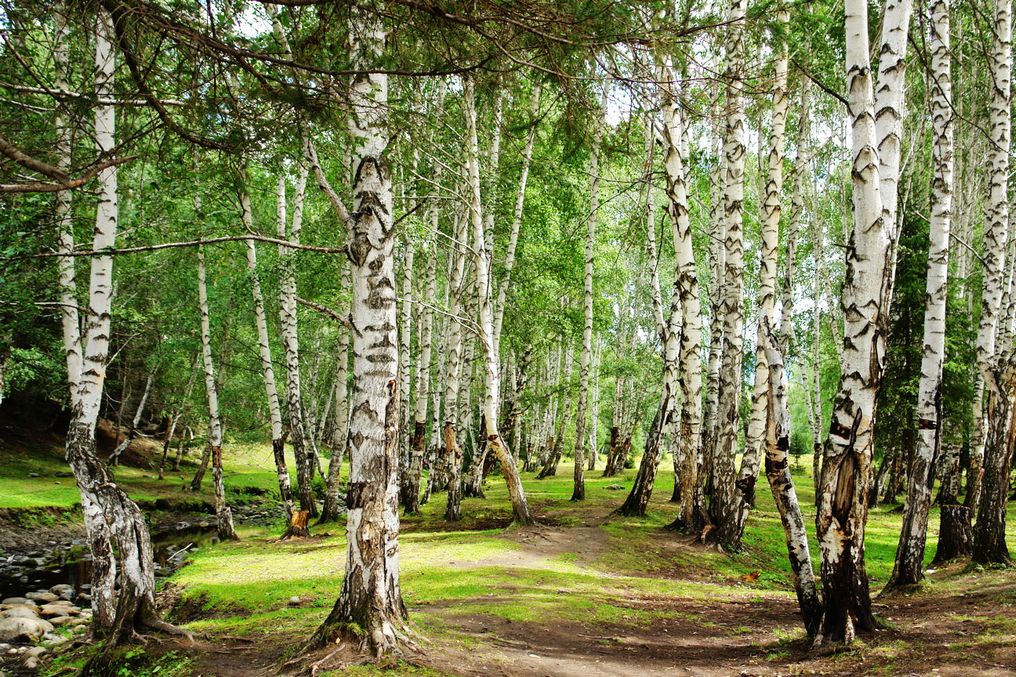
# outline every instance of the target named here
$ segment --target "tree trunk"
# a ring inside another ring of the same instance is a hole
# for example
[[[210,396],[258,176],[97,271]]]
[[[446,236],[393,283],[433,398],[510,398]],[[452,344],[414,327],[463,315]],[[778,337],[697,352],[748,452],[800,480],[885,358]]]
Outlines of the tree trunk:
[[[759,331],[767,362],[767,371],[770,382],[767,392],[768,406],[766,433],[765,471],[784,529],[795,589],[805,626],[810,637],[818,632],[823,612],[822,603],[816,587],[803,515],[798,501],[789,463],[790,433],[790,415],[787,405],[788,387],[782,354],[779,350],[777,337],[773,335],[768,317],[763,316]],[[781,19],[786,20],[786,10],[780,10]]]
[[[789,26],[789,14],[782,10],[778,16],[778,28],[771,37],[777,46],[774,67],[775,74],[772,97],[772,124],[769,140],[768,178],[766,183],[761,234],[761,256],[759,274],[759,326],[776,327],[777,266],[779,247],[779,228],[782,215],[781,193],[783,189],[784,139],[789,100],[787,89],[788,65],[789,58],[785,36]],[[765,439],[770,383],[766,353],[761,330],[757,331],[755,377],[746,442],[738,474],[734,526],[730,533],[730,545],[740,548],[749,513],[755,503],[755,488]]]
[[[924,348],[917,406],[918,430],[917,444],[911,460],[906,504],[894,569],[885,590],[915,585],[922,580],[928,520],[934,476],[933,467],[939,452],[941,427],[941,388],[945,343],[945,329],[953,180],[953,150],[950,21],[948,0],[934,0],[931,6],[931,113],[933,128],[933,154],[934,172],[930,221],[930,239],[926,288],[923,344]]]
[[[461,520],[461,470],[463,453],[458,438],[460,380],[463,368],[463,355],[464,349],[461,323],[458,317],[462,308],[462,293],[465,285],[464,278],[466,255],[460,244],[466,242],[467,230],[465,219],[457,219],[454,230],[456,242],[452,246],[453,267],[449,281],[449,314],[445,347],[448,352],[444,402],[444,420],[442,430],[444,475],[441,484],[442,488],[446,486],[448,491],[445,515],[447,521]]]
[[[399,456],[400,499],[404,505],[409,492],[411,456],[412,442],[410,432],[411,350],[411,342],[413,303],[413,267],[415,255],[415,244],[407,239],[402,258],[403,271],[400,328],[399,333],[399,383],[400,401]]]
[[[400,593],[398,555],[398,395],[395,281],[393,256],[394,238],[390,169],[383,154],[388,145],[388,75],[368,71],[381,60],[387,34],[379,17],[355,5],[351,9],[351,61],[358,74],[352,78],[350,131],[354,144],[355,171],[353,212],[339,211],[349,228],[348,255],[352,265],[353,294],[351,320],[353,328],[354,384],[352,414],[350,420],[350,474],[347,497],[347,557],[342,591],[331,613],[312,638],[312,645],[321,646],[331,642],[340,633],[359,641],[362,647],[379,657],[394,651],[402,640],[407,612]]]
[[[724,294],[720,309],[723,319],[724,346],[719,378],[719,397],[717,411],[717,430],[713,458],[714,493],[710,502],[710,517],[716,526],[715,537],[721,545],[737,548],[737,490],[734,463],[737,443],[742,374],[743,314],[743,199],[744,195],[745,125],[743,96],[744,78],[744,28],[747,0],[731,0],[728,16],[726,124],[724,138],[724,154],[723,215],[725,226]]]
[[[464,80],[464,94],[466,114],[466,134],[468,158],[468,172],[471,191],[470,220],[472,225],[477,284],[479,291],[479,338],[484,354],[484,372],[485,392],[482,409],[486,442],[495,454],[500,464],[512,503],[515,522],[521,525],[529,525],[533,523],[519,473],[514,459],[498,430],[497,418],[500,389],[499,357],[495,351],[493,332],[493,312],[489,279],[489,255],[486,250],[481,209],[479,153],[477,138],[474,86],[470,77]]]
[[[253,240],[247,240],[246,259],[251,282],[260,356],[270,417],[273,455],[280,491],[280,497],[286,512],[287,524],[293,513],[293,503],[291,483],[284,455],[283,426],[281,410],[277,389],[269,339],[267,319],[263,294],[259,275],[257,271],[256,247]],[[242,218],[246,227],[253,233],[253,219],[249,197],[245,190],[241,196]]]
[[[201,321],[202,354],[209,412],[209,430],[206,445],[211,456],[214,492],[214,501],[218,535],[221,540],[235,540],[237,536],[234,528],[231,511],[226,503],[221,450],[223,440],[222,427],[218,404],[218,395],[214,372],[211,347],[208,297],[207,293],[205,259],[203,250],[200,246],[197,251],[199,304]]]
[[[853,159],[853,226],[847,248],[845,281],[842,293],[845,335],[841,357],[841,378],[826,442],[816,531],[822,552],[822,573],[825,611],[821,631],[815,641],[832,643],[851,642],[856,631],[871,632],[875,627],[864,561],[864,540],[871,469],[875,404],[883,369],[894,258],[885,254],[892,250],[895,224],[887,221],[880,184],[879,163],[893,159],[881,157],[876,147],[875,105],[869,57],[867,5],[859,0],[846,1],[847,76]],[[887,7],[883,30],[883,49],[880,67],[884,72],[890,65],[902,72],[910,10],[909,0]],[[879,118],[899,116],[899,106],[889,109],[879,109]],[[891,212],[895,219],[895,194]],[[895,187],[895,177],[888,179]]]
[[[1005,518],[1009,471],[1012,451],[1013,379],[1011,358],[1008,345],[996,346],[996,335],[1009,333],[998,328],[1005,264],[1005,248],[1009,235],[1009,205],[1008,184],[1011,131],[1011,0],[996,0],[994,5],[993,38],[991,68],[994,85],[990,105],[989,183],[990,189],[984,248],[984,287],[977,345],[977,360],[987,399],[985,416],[987,430],[983,444],[976,440],[981,453],[971,452],[971,472],[968,476],[968,506],[977,506],[977,517],[973,532],[973,559],[977,562],[1010,562],[1005,542]],[[983,470],[977,473],[977,459],[983,458]]]
[[[349,409],[348,372],[350,341],[350,332],[341,327],[338,332],[334,398],[334,414],[332,430],[332,453],[329,463],[325,486],[325,495],[318,524],[340,521],[341,513],[340,482],[342,466],[345,458],[348,445],[349,421]],[[344,265],[342,276],[343,288],[349,288],[349,267]],[[346,315],[348,317],[348,308],[344,308]]]
[[[996,358],[996,365],[985,378],[985,384],[988,395],[987,412],[988,428],[985,443],[984,468],[976,521],[973,527],[972,562],[984,564],[995,563],[1010,566],[1012,562],[1006,543],[1006,515],[1009,492],[1009,478],[1016,435],[1016,351],[1010,351]]]
[[[604,124],[602,120],[597,122],[592,141],[590,161],[590,209],[587,222],[585,245],[583,312],[584,320],[580,361],[580,375],[579,392],[576,413],[576,435],[574,451],[573,492],[571,501],[580,501],[585,499],[585,459],[586,431],[592,355],[593,285],[595,230],[599,207],[599,159],[600,145]],[[601,105],[601,115],[606,113],[607,88],[604,84]]]
[[[315,456],[309,450],[302,402],[296,300],[297,293],[295,273],[292,262],[291,251],[286,245],[279,245],[280,269],[280,317],[286,368],[286,398],[289,421],[289,433],[296,463],[297,487],[301,510],[307,511],[312,518],[319,516],[312,486],[316,464]],[[301,166],[297,182],[291,226],[287,231],[287,205],[285,176],[280,175],[277,184],[277,233],[279,238],[299,244],[302,223],[303,203],[308,168]]]
[[[936,553],[931,565],[939,565],[958,558],[965,558],[971,556],[973,539],[971,528],[971,509],[959,503],[947,503],[940,506],[940,521],[939,538]]]
[[[108,358],[111,317],[113,258],[104,254],[90,259],[89,291],[83,338],[78,328],[72,260],[61,259],[60,273],[61,297],[75,299],[75,304],[64,315],[63,327],[72,405],[72,418],[66,440],[67,458],[79,489],[89,549],[92,556],[92,632],[95,637],[108,640],[109,647],[136,636],[137,630],[144,627],[179,632],[159,619],[154,600],[154,561],[148,529],[141,511],[116,484],[107,467],[98,458],[95,446],[95,430],[100,408]],[[114,248],[118,223],[117,169],[115,164],[98,172],[98,203],[92,248],[98,250]],[[100,8],[96,22],[95,49],[95,89],[98,100],[113,98],[115,62],[113,18]],[[115,148],[115,108],[110,104],[95,105],[95,138],[100,154],[112,156]],[[74,245],[69,213],[71,195],[57,197],[61,228],[59,241],[60,251],[70,252]],[[68,31],[65,14],[57,13],[57,72],[66,75]],[[59,133],[61,160],[69,163],[70,137]],[[58,130],[70,133],[58,123]]]

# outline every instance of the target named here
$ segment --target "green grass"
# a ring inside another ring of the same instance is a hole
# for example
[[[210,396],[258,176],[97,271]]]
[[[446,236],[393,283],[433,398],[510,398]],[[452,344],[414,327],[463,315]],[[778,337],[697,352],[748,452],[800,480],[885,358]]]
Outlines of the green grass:
[[[69,469],[60,446],[27,449],[20,445],[0,442],[0,509],[26,511],[24,517],[28,520],[56,511],[77,509],[80,505],[80,496],[73,477],[67,477]],[[194,493],[187,488],[196,467],[198,456],[195,450],[181,467],[181,472],[173,473],[170,468],[163,480],[158,479],[158,457],[152,458],[152,468],[121,466],[113,468],[117,481],[135,501],[143,505],[153,505],[160,499],[191,505],[212,502],[212,492],[210,471],[200,492]],[[225,478],[229,502],[234,505],[257,500],[259,495],[278,495],[278,485],[270,447],[253,444],[229,444],[224,448]]]

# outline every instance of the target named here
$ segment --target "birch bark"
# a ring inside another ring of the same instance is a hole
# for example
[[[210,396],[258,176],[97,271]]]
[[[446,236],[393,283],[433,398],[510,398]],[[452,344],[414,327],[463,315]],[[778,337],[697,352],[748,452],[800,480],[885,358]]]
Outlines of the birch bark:
[[[221,540],[233,540],[237,539],[230,509],[226,503],[222,461],[222,449],[223,437],[222,426],[218,403],[218,394],[214,371],[211,347],[209,309],[206,279],[206,268],[203,248],[199,247],[197,253],[197,271],[203,364],[209,415],[209,429],[207,443],[210,449],[212,464],[215,509],[218,535]]]
[[[715,539],[725,546],[736,546],[737,491],[734,465],[737,442],[742,371],[743,317],[743,212],[745,144],[745,122],[743,96],[744,81],[744,26],[746,14],[746,0],[731,0],[728,11],[726,123],[724,141],[723,217],[725,225],[724,293],[720,309],[723,320],[724,347],[720,368],[716,444],[713,452],[715,485],[710,507],[710,517],[716,526]]]
[[[949,0],[933,0],[930,8],[931,98],[933,175],[930,220],[930,238],[926,287],[923,341],[924,346],[917,404],[918,434],[917,445],[910,462],[909,482],[903,523],[893,571],[885,590],[918,584],[922,579],[928,520],[934,476],[932,470],[939,453],[941,425],[941,389],[945,342],[945,331],[953,182],[953,126]]]
[[[1010,233],[1008,183],[1011,134],[1011,72],[1012,68],[1011,29],[1011,0],[995,0],[992,29],[993,41],[991,64],[993,88],[989,112],[989,196],[984,253],[984,287],[977,345],[977,359],[987,398],[985,417],[987,430],[983,450],[983,470],[968,475],[968,506],[977,505],[977,518],[973,530],[973,560],[982,563],[1010,563],[1010,558],[1005,542],[1006,503],[1013,442],[1012,435],[1014,407],[1014,364],[1009,345],[996,345],[998,333],[1005,336],[1008,331],[999,327],[1005,268],[1005,248]],[[975,456],[972,449],[971,468],[973,472]]]
[[[594,251],[596,224],[599,208],[599,191],[600,181],[599,156],[604,123],[602,119],[597,122],[593,135],[590,160],[590,200],[585,243],[583,314],[584,320],[580,361],[580,378],[576,417],[576,437],[574,449],[574,464],[572,501],[580,501],[585,499],[585,461],[586,433],[592,352],[593,296]],[[608,85],[604,82],[600,115],[606,115]]]
[[[505,442],[499,433],[497,417],[500,388],[499,357],[495,351],[493,332],[493,313],[489,275],[489,255],[486,248],[481,210],[479,154],[477,139],[474,85],[471,78],[466,78],[464,84],[469,183],[471,189],[470,220],[472,227],[477,283],[479,290],[479,338],[484,355],[484,370],[485,392],[482,409],[486,443],[495,454],[500,464],[512,503],[515,521],[523,526],[533,523],[517,466]]]
[[[750,510],[755,504],[755,488],[761,460],[766,427],[770,382],[761,326],[776,327],[777,266],[779,247],[779,230],[782,213],[783,169],[785,157],[784,140],[789,101],[787,86],[789,57],[787,43],[783,36],[789,28],[789,13],[781,9],[777,15],[778,32],[772,38],[776,46],[772,100],[772,123],[769,141],[768,172],[763,207],[763,220],[761,232],[761,255],[759,275],[759,311],[756,350],[755,376],[746,441],[736,484],[734,524],[729,537],[730,544],[739,549]]]
[[[351,321],[353,328],[354,382],[349,437],[351,462],[347,496],[347,557],[342,591],[331,613],[311,640],[320,647],[342,632],[378,657],[394,651],[404,638],[406,611],[400,592],[398,546],[399,519],[398,452],[398,358],[395,297],[393,201],[390,170],[384,153],[388,145],[388,75],[374,72],[385,50],[386,31],[379,14],[356,4],[350,9],[350,52],[355,74],[350,85],[351,118],[349,130],[354,141],[353,212],[347,213],[338,200],[334,203],[348,229],[348,254],[352,267],[353,295]]]
[[[297,289],[290,247],[279,244],[280,268],[280,318],[286,367],[286,400],[290,428],[289,432],[296,462],[297,486],[301,511],[307,512],[310,517],[316,517],[318,512],[312,486],[316,463],[308,445],[302,398],[296,301]],[[287,201],[285,176],[279,175],[276,188],[277,232],[278,238],[299,244],[307,171],[306,166],[302,166],[297,180],[291,225],[287,228]],[[307,535],[306,528],[298,526],[295,534],[291,531],[290,535]]]

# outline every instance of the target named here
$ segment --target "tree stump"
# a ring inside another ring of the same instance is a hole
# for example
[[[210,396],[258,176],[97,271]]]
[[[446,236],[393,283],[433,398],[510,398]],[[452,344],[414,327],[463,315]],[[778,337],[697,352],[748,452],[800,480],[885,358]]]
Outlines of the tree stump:
[[[308,525],[310,516],[310,512],[305,510],[299,510],[293,512],[287,534],[287,538],[298,537],[310,537]]]
[[[940,532],[937,551],[932,564],[939,564],[956,558],[970,556],[972,549],[971,509],[961,504],[946,504],[941,506]]]

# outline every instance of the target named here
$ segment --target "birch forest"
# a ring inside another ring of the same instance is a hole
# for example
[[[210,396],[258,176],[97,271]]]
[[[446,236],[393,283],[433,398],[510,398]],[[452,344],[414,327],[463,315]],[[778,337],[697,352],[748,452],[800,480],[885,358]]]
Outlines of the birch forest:
[[[0,677],[19,675],[938,675],[1016,675],[1016,569],[1008,546],[1016,540],[1016,226],[1010,227],[1012,128],[1012,0],[211,0],[0,0]]]

